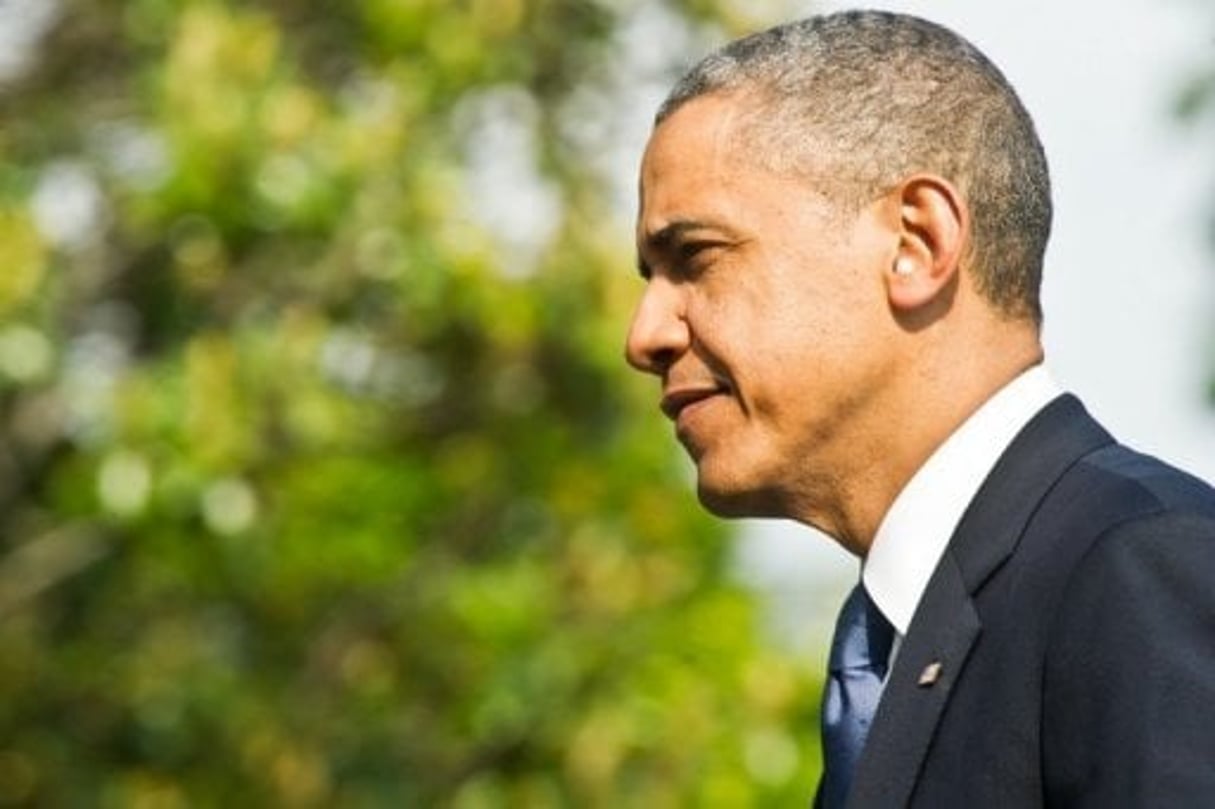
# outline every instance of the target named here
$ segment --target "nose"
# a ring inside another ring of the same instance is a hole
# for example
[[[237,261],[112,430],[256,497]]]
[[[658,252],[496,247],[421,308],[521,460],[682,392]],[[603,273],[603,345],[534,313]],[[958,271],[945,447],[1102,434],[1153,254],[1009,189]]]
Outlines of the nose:
[[[625,352],[628,361],[636,370],[661,375],[690,347],[691,335],[678,290],[664,279],[656,278],[650,280],[634,314],[627,338]]]

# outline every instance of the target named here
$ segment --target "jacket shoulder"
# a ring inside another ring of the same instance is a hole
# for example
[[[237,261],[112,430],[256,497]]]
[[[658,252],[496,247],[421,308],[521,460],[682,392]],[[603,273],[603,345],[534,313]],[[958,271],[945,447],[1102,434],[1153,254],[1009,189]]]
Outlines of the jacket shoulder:
[[[1046,792],[1054,799],[1073,805],[1215,805],[1215,771],[1206,765],[1190,768],[1178,764],[1215,747],[1215,604],[1215,490],[1197,478],[1125,447],[1111,446],[1089,455],[1071,471],[1080,492],[1074,506],[1091,520],[1088,537],[1059,594],[1047,642],[1043,683],[1043,755]]]

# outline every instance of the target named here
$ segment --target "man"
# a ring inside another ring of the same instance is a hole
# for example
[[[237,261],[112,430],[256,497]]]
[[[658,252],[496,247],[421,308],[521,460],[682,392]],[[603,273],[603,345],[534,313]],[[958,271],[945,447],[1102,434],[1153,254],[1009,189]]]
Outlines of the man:
[[[841,614],[824,705],[825,774],[816,802],[829,807],[1215,806],[1215,493],[1204,483],[1117,444],[1041,367],[1039,284],[1052,211],[1046,162],[1031,120],[998,68],[958,35],[915,17],[851,11],[789,24],[729,44],[689,71],[662,105],[642,163],[637,234],[640,270],[647,283],[628,336],[628,361],[662,380],[661,406],[696,465],[700,500],[717,515],[790,517],[820,528],[862,560],[862,581]]]

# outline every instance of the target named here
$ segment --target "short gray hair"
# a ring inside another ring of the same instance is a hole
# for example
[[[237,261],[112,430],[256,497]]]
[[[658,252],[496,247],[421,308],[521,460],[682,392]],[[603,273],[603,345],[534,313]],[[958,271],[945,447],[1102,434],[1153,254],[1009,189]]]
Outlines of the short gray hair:
[[[960,188],[971,213],[973,236],[971,269],[980,293],[1005,315],[1042,320],[1039,291],[1052,214],[1049,175],[1045,155],[1031,118],[1003,74],[975,46],[947,28],[912,16],[876,11],[848,11],[788,23],[732,42],[702,60],[680,79],[657,112],[656,125],[689,100],[704,95],[738,93],[752,105],[744,132],[759,162],[776,170],[828,171],[829,193],[858,203],[921,171],[940,175]]]

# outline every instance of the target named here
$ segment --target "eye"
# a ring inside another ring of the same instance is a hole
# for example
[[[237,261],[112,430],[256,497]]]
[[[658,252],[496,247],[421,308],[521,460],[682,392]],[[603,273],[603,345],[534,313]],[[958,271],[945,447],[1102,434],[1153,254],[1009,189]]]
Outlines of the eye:
[[[677,253],[681,267],[689,274],[697,274],[704,271],[714,262],[719,251],[724,245],[719,242],[707,240],[686,241],[678,245]]]

